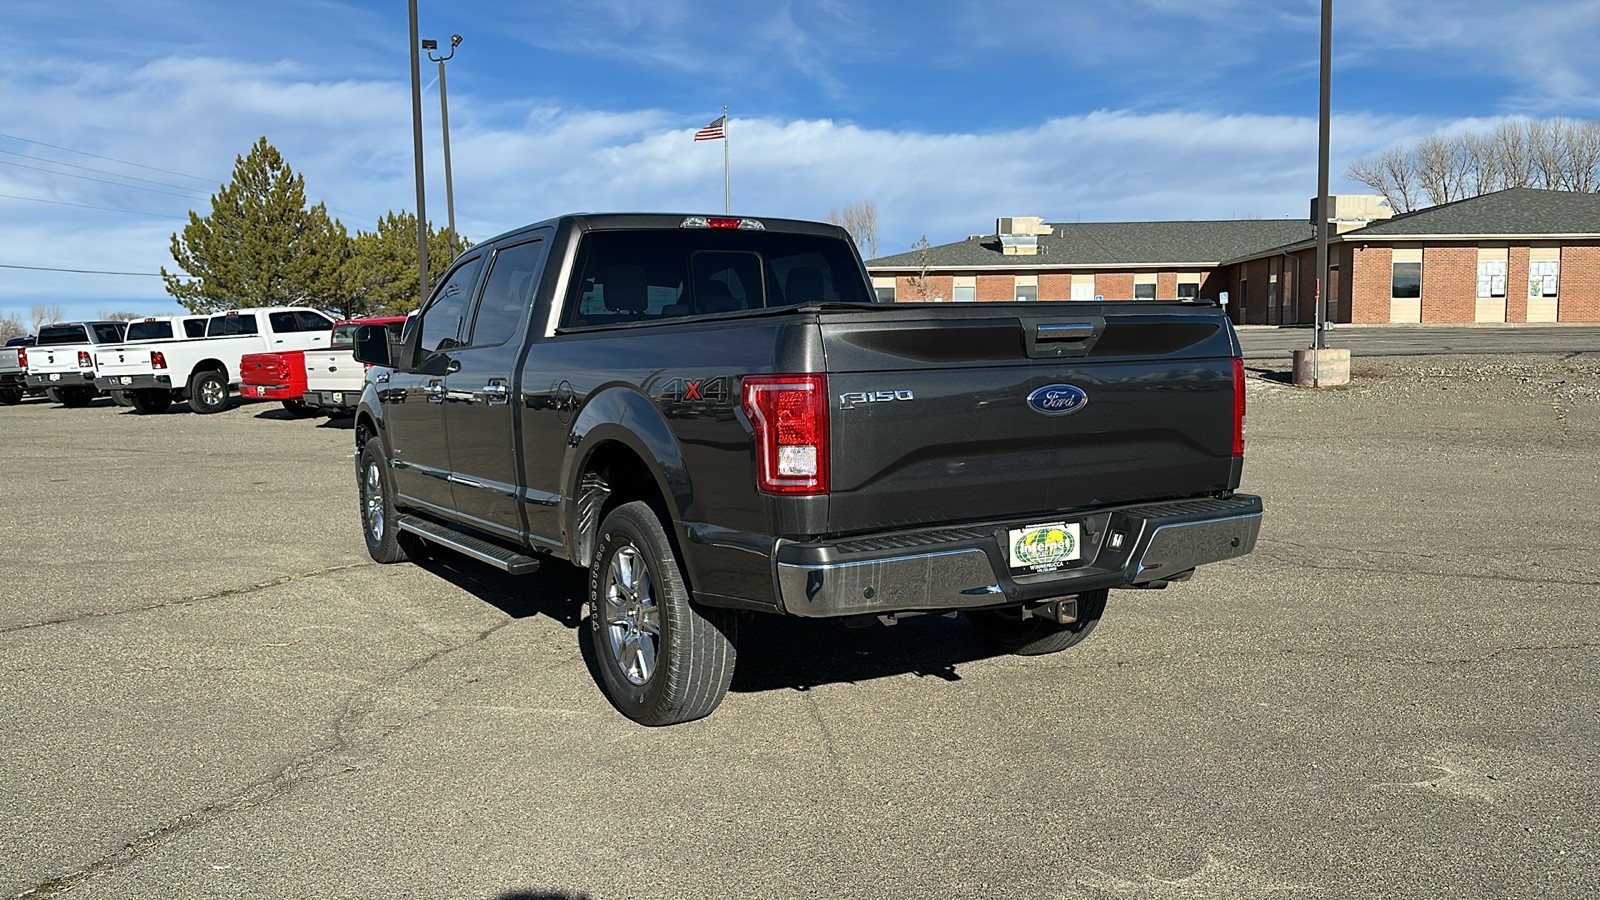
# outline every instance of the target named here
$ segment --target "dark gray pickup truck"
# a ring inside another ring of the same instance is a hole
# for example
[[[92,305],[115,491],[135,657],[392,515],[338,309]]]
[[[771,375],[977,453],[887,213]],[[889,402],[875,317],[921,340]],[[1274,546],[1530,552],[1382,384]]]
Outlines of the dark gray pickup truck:
[[[1110,587],[1162,587],[1188,578],[1199,565],[1251,552],[1262,516],[1261,498],[1240,493],[1245,385],[1238,340],[1222,310],[1209,302],[878,304],[851,239],[837,226],[775,219],[610,214],[564,216],[489,239],[458,257],[397,345],[378,327],[358,334],[356,357],[374,366],[355,420],[361,511],[369,553],[380,562],[398,562],[438,544],[517,574],[553,557],[589,569],[589,628],[607,696],[626,716],[653,726],[700,718],[718,706],[732,678],[740,611],[892,622],[903,615],[962,612],[980,634],[1008,652],[1038,655],[1082,641],[1102,614]]]

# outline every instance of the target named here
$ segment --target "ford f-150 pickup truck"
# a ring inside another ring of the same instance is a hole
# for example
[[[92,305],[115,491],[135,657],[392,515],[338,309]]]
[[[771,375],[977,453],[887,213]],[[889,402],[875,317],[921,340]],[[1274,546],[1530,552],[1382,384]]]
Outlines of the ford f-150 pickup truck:
[[[35,347],[28,352],[28,372],[26,379],[29,388],[43,388],[52,399],[68,407],[88,406],[99,393],[96,384],[96,351],[102,346],[122,342],[126,332],[126,323],[118,321],[90,321],[46,325],[40,329]]]
[[[383,328],[359,329],[355,356],[376,366],[355,418],[360,511],[370,556],[394,563],[438,544],[516,574],[559,559],[588,569],[587,628],[606,695],[624,715],[653,726],[706,716],[723,698],[734,672],[736,618],[743,611],[892,623],[904,615],[961,613],[993,645],[1018,655],[1057,652],[1082,641],[1101,616],[1110,588],[1159,587],[1189,578],[1197,566],[1251,552],[1262,515],[1261,498],[1238,492],[1243,464],[1244,374],[1237,335],[1217,304],[1202,302],[879,304],[850,237],[839,227],[789,220],[647,214],[567,215],[498,236],[461,254],[393,349]]]
[[[154,413],[166,410],[175,400],[186,400],[195,413],[216,413],[227,407],[231,390],[240,384],[241,359],[246,353],[326,347],[333,320],[316,310],[293,307],[260,307],[214,313],[208,320],[204,339],[155,341],[116,363],[107,362],[100,377],[113,380],[118,389],[128,391],[138,413]]]

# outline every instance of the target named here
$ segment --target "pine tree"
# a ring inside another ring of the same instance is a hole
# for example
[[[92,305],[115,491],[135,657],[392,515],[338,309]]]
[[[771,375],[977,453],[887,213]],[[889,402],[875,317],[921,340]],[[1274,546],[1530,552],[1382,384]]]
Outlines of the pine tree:
[[[239,307],[302,305],[329,308],[340,305],[341,272],[350,253],[350,239],[342,223],[329,218],[324,205],[306,206],[303,176],[297,175],[263,136],[245,157],[237,157],[232,180],[211,197],[211,213],[203,218],[192,211],[181,235],[173,234],[170,247],[174,260],[189,277],[160,270],[168,292],[193,313],[210,312]]]
[[[383,312],[398,313],[416,309],[419,303],[417,250],[417,217],[406,211],[388,213],[380,219],[374,232],[359,231],[351,241],[351,252],[343,270],[341,294],[347,306],[338,310],[348,316]],[[446,272],[453,257],[446,232],[428,224],[428,245],[430,290]],[[472,243],[457,234],[458,243],[465,247]]]

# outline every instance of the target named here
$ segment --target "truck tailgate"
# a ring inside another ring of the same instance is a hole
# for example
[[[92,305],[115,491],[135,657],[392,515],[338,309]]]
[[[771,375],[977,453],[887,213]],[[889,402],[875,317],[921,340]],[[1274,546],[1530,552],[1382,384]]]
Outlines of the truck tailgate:
[[[1030,515],[1223,492],[1237,486],[1240,467],[1233,455],[1235,335],[1221,311],[1191,304],[989,304],[940,309],[937,319],[901,315],[823,316],[820,326],[828,361],[830,405],[830,525],[837,533]]]
[[[115,345],[102,348],[97,353],[97,370],[100,377],[114,377],[138,374],[148,374],[153,371],[150,349],[139,345]]]

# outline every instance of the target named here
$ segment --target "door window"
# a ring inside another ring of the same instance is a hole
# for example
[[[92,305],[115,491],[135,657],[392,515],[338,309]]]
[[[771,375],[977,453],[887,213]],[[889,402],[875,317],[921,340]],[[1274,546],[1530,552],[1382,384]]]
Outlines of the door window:
[[[301,310],[294,312],[301,330],[309,332],[320,332],[332,330],[333,321],[313,311],[307,310]]]
[[[534,241],[502,249],[496,254],[481,297],[470,333],[470,344],[475,347],[500,345],[512,337],[526,312],[531,306],[542,269],[544,254],[543,241]]]
[[[483,256],[479,255],[462,261],[449,273],[436,291],[428,307],[422,314],[420,348],[425,354],[448,350],[461,345],[462,323]]]

